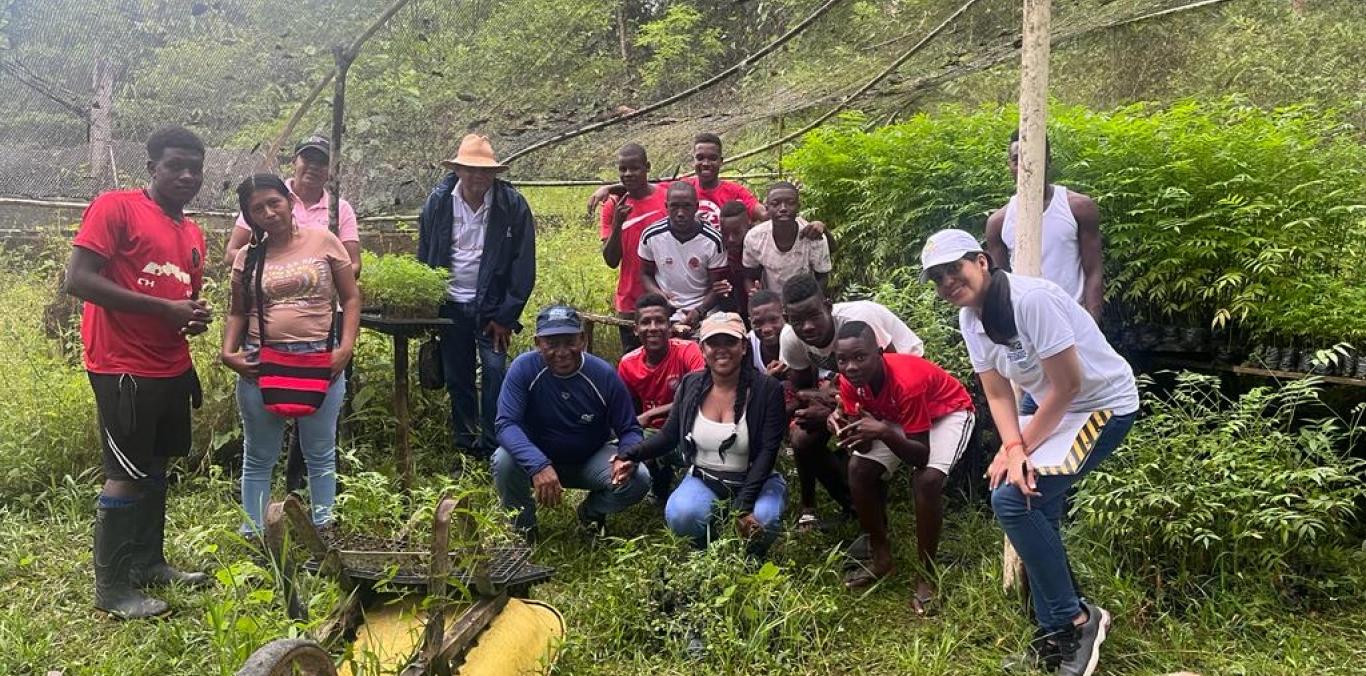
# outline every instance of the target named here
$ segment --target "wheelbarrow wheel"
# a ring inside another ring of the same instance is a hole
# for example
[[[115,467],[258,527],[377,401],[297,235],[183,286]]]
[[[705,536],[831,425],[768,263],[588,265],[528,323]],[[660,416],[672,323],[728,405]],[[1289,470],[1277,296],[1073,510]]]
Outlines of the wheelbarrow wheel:
[[[242,667],[236,672],[236,676],[336,676],[337,672],[330,656],[318,643],[306,639],[295,638],[275,640],[256,650]]]

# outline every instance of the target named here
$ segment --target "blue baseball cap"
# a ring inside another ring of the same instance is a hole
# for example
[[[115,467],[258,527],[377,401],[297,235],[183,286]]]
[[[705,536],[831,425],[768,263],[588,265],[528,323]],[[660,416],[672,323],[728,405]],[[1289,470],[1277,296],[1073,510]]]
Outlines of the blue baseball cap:
[[[582,321],[580,315],[574,308],[564,304],[557,304],[546,307],[537,315],[535,337],[546,337],[550,336],[580,334],[583,330]]]

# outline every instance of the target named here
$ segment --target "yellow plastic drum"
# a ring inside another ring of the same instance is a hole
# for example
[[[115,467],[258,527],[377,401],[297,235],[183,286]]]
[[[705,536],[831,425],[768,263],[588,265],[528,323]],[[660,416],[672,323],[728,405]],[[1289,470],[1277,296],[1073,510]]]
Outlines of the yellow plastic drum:
[[[563,618],[555,608],[539,601],[510,598],[504,608],[479,637],[467,654],[458,672],[463,676],[521,676],[547,673],[553,664],[565,633]],[[349,659],[344,660],[338,672],[344,676],[355,674],[397,674],[409,658],[420,649],[427,615],[416,599],[406,599],[400,602],[380,605],[365,609],[365,621],[359,629]],[[448,626],[455,624],[457,616],[451,615]]]
[[[559,611],[547,604],[534,600],[510,599],[502,612],[480,636],[475,646],[471,648],[458,672],[462,676],[519,676],[548,673],[555,660],[565,633],[564,619]]]

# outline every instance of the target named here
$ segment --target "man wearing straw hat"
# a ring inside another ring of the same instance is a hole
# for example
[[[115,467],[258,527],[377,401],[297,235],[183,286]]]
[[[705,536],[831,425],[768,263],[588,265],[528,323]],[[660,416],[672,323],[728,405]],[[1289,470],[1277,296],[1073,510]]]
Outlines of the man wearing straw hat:
[[[508,167],[498,162],[488,137],[469,133],[462,139],[455,158],[441,163],[452,171],[441,180],[429,196],[419,217],[418,258],[428,265],[450,270],[446,301],[441,307],[440,316],[454,322],[441,330],[440,339],[444,378],[451,401],[451,422],[456,447],[467,456],[486,462],[496,448],[494,422],[499,394],[506,370],[507,352],[511,334],[522,329],[519,319],[535,283],[535,241],[534,218],[526,199],[508,182],[496,177]],[[476,392],[475,373],[476,355],[482,376]]]

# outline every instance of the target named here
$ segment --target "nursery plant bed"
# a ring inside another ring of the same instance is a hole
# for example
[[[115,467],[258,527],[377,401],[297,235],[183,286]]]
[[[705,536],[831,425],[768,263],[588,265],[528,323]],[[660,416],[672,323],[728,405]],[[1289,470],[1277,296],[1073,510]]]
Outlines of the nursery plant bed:
[[[1366,379],[1361,379],[1348,377],[1319,375],[1301,372],[1233,365],[1224,365],[1205,362],[1168,358],[1154,355],[1153,363],[1168,367],[1196,370],[1211,370],[1229,372],[1237,374],[1279,379],[1300,379],[1312,376],[1326,383],[1345,386],[1366,387]]]

